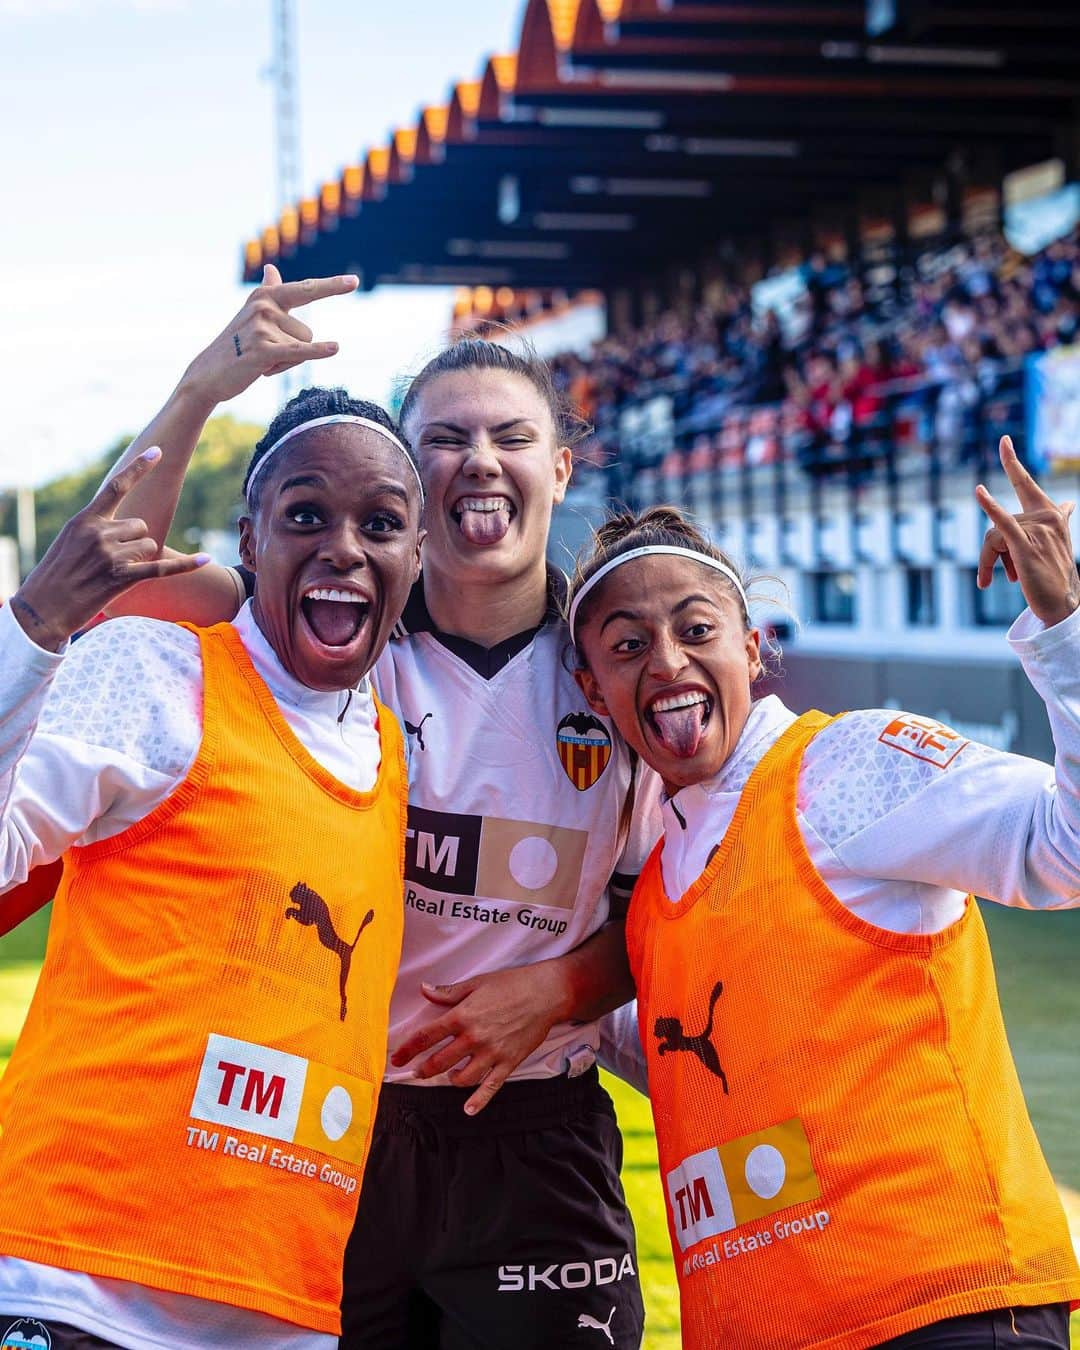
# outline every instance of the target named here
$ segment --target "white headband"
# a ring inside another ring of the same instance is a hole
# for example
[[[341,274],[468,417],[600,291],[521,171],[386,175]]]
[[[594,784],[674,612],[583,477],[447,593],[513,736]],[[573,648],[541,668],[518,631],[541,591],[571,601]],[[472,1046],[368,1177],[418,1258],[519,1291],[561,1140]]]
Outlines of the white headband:
[[[269,447],[252,471],[246,487],[246,498],[250,504],[255,482],[274,456],[288,441],[302,433],[317,427],[335,424],[351,424],[361,426],[377,433],[397,447],[403,454],[416,480],[420,495],[420,505],[424,505],[424,492],[417,467],[401,440],[385,427],[374,420],[350,414],[335,414],[309,420],[287,431]]]
[[[576,643],[575,626],[578,609],[585,596],[606,576],[620,565],[645,556],[664,555],[683,557],[712,568],[722,573],[734,586],[741,600],[745,615],[749,618],[749,605],[744,588],[739,578],[730,566],[720,560],[686,547],[663,545],[649,545],[633,549],[610,560],[601,567],[585,582],[577,593],[571,605],[568,619],[571,638]]]

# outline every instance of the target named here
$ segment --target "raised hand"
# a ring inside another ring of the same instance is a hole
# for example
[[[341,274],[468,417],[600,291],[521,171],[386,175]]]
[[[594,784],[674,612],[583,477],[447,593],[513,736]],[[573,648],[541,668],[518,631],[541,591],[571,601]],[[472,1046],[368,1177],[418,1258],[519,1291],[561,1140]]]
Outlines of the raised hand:
[[[1057,503],[1051,499],[1019,461],[1009,436],[1000,440],[999,453],[1002,466],[1015,492],[1022,511],[1014,515],[1004,508],[981,483],[976,489],[976,499],[992,523],[985,536],[978,563],[977,585],[984,589],[990,585],[995,563],[999,558],[1010,581],[1019,583],[1030,610],[1048,627],[1060,622],[1080,607],[1080,585],[1068,523],[1076,503]]]
[[[339,350],[336,341],[315,342],[311,329],[290,311],[326,297],[350,293],[359,285],[357,276],[339,276],[284,283],[275,265],[266,264],[262,284],[252,292],[242,308],[203,352],[192,361],[181,383],[213,406],[238,395],[261,376],[275,375],[305,362],[333,356]]]
[[[152,446],[106,482],[91,502],[66,523],[40,562],[10,601],[13,614],[29,637],[39,646],[55,652],[69,637],[92,621],[104,607],[136,582],[190,572],[210,561],[208,554],[158,558],[158,543],[149,536],[146,523],[138,518],[119,519],[127,494],[151,472],[161,456],[161,449]]]

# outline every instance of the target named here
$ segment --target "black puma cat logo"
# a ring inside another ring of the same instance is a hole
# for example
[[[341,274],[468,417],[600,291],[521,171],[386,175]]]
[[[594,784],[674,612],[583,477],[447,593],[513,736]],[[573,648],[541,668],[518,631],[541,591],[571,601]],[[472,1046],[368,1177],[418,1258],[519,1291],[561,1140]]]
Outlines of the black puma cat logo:
[[[406,719],[403,719],[407,734],[416,737],[419,748],[423,752],[426,748],[422,731],[424,724],[433,714],[429,712],[423,716],[418,724],[413,724]]]
[[[654,1034],[660,1042],[657,1049],[660,1055],[670,1052],[686,1051],[699,1058],[707,1070],[720,1078],[724,1093],[728,1095],[728,1083],[716,1050],[711,1042],[715,1009],[723,989],[723,983],[718,981],[712,991],[710,998],[707,1025],[701,1033],[690,1035],[684,1033],[680,1019],[673,1017],[659,1017],[654,1024]]]
[[[340,993],[340,1020],[345,1021],[347,1010],[346,986],[351,965],[352,954],[363,931],[374,918],[374,909],[369,910],[362,922],[353,943],[348,945],[338,936],[325,901],[320,895],[302,882],[298,882],[289,893],[295,907],[286,908],[285,917],[294,919],[303,926],[316,926],[319,943],[339,957],[340,965],[339,989]]]

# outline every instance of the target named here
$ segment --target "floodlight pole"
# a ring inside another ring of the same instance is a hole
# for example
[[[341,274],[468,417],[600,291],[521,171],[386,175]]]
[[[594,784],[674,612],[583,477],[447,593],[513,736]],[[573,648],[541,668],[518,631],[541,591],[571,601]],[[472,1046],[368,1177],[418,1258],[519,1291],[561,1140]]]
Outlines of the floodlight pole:
[[[271,0],[272,12],[274,55],[270,73],[274,83],[275,103],[275,143],[278,211],[297,206],[300,194],[301,166],[296,29],[296,11],[294,0]],[[305,383],[305,367],[283,373],[282,378],[283,402]]]
[[[300,168],[299,113],[297,90],[296,35],[296,14],[293,0],[272,0],[274,43],[272,74],[275,91],[275,134],[278,209],[295,205],[299,196]]]

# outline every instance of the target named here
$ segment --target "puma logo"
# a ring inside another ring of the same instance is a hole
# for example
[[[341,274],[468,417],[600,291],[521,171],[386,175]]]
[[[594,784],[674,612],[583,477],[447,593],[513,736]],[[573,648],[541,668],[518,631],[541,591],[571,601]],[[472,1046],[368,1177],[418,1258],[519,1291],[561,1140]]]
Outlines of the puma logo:
[[[716,1051],[710,1039],[712,1033],[715,1008],[723,989],[723,983],[718,981],[712,991],[710,998],[707,1025],[700,1034],[690,1035],[684,1033],[680,1019],[673,1017],[662,1017],[657,1019],[654,1026],[654,1034],[660,1042],[657,1050],[660,1055],[670,1052],[688,1052],[698,1057],[707,1069],[721,1080],[724,1093],[728,1095],[728,1083]]]
[[[421,751],[427,750],[425,744],[422,732],[423,725],[433,714],[430,711],[423,716],[418,724],[413,724],[404,718],[404,724],[408,735],[416,737],[418,745]]]
[[[352,954],[363,931],[374,918],[374,909],[369,910],[363,920],[352,944],[346,944],[337,934],[325,900],[303,882],[298,882],[289,893],[295,907],[286,908],[284,917],[294,919],[303,926],[315,926],[320,944],[338,956],[340,963],[339,989],[340,993],[340,1020],[345,1021],[347,1010],[346,988],[351,964]]]
[[[604,1333],[610,1344],[614,1345],[614,1340],[610,1329],[610,1325],[617,1308],[613,1305],[606,1323],[600,1322],[588,1314],[579,1314],[577,1325],[579,1329],[586,1328],[595,1329]]]

